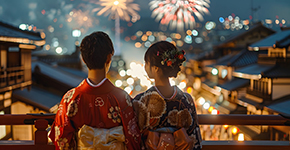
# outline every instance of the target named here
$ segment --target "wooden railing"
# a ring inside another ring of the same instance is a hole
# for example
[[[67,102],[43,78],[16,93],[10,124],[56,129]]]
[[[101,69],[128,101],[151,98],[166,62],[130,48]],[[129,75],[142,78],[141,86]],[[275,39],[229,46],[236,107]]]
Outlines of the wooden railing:
[[[21,142],[17,141],[16,142],[10,141],[0,141],[0,149],[17,150],[54,150],[54,145],[48,143],[47,133],[46,129],[53,121],[56,114],[24,114],[22,115],[0,115],[0,125],[17,125],[34,124],[37,129],[35,133],[35,141],[25,141]],[[222,125],[226,124],[229,125],[265,125],[286,126],[290,126],[290,119],[288,119],[279,115],[198,115],[199,120],[199,124]],[[202,150],[223,150],[227,149],[230,150],[232,149],[237,150],[271,150],[275,149],[280,150],[290,150],[290,145],[289,141],[203,141],[202,143],[203,147]]]

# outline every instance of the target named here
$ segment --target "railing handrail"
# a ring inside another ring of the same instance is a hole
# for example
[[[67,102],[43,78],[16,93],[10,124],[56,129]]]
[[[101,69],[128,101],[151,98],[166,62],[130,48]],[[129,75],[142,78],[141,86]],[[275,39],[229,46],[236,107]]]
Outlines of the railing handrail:
[[[0,125],[13,125],[34,124],[37,129],[35,133],[35,141],[28,144],[22,143],[15,144],[7,142],[0,142],[1,148],[12,150],[40,150],[38,149],[47,150],[51,150],[55,149],[54,145],[48,145],[47,133],[46,129],[50,121],[51,124],[54,119],[55,114],[6,114],[4,115],[0,115]],[[232,125],[280,125],[289,126],[290,120],[282,116],[278,115],[246,115],[233,114],[229,115],[198,115],[199,120],[199,124],[210,124],[221,125],[225,124]],[[243,150],[245,149],[250,150],[271,150],[275,149],[284,150],[290,150],[290,144],[285,141],[280,142],[278,141],[264,142],[266,141],[246,141],[242,142],[236,141],[203,141],[202,143],[203,147],[202,150],[213,150],[211,149],[220,150],[228,149]]]
[[[217,115],[201,114],[203,115],[198,115],[198,120],[199,124],[216,125],[267,125],[286,126],[290,126],[290,119],[288,119],[280,115],[257,115],[235,114],[225,115],[223,114]],[[30,124],[34,124],[34,120],[40,119],[44,119],[48,121],[50,125],[54,120],[55,114],[6,114],[4,115],[0,115],[0,125],[19,125]]]
[[[263,125],[273,125],[290,126],[290,119],[288,119],[280,115],[254,115],[238,114],[234,114],[226,115],[222,114],[216,115],[208,115],[200,114],[202,115],[198,115],[198,120],[199,124],[218,125]]]

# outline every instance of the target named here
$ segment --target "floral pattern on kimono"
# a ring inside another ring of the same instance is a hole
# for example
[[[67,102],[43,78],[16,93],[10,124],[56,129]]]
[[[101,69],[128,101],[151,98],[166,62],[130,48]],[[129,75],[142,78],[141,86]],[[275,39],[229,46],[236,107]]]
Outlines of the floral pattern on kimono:
[[[96,87],[90,86],[88,82],[85,80],[77,87],[70,90],[64,95],[60,103],[53,125],[51,126],[51,130],[49,134],[49,138],[51,139],[55,146],[56,150],[67,149],[77,149],[76,138],[76,134],[83,125],[87,125],[96,128],[107,128],[105,129],[113,128],[119,126],[123,126],[123,132],[125,136],[125,143],[128,150],[139,150],[140,148],[141,135],[136,121],[136,117],[132,107],[128,103],[129,100],[131,103],[131,97],[125,92],[122,89],[115,87],[107,78],[101,85]]]
[[[161,97],[155,87],[152,87],[143,93],[136,96],[133,100],[133,106],[136,113],[137,118],[139,127],[141,131],[145,134],[146,130],[150,129],[151,130],[155,130],[159,128],[166,127],[173,127],[178,129],[182,128],[186,129],[188,135],[194,139],[194,150],[201,150],[201,136],[199,126],[197,120],[198,120],[195,106],[194,101],[191,96],[187,93],[182,92],[179,88],[175,86],[175,95],[169,99],[165,99]],[[145,135],[142,137],[146,139]]]

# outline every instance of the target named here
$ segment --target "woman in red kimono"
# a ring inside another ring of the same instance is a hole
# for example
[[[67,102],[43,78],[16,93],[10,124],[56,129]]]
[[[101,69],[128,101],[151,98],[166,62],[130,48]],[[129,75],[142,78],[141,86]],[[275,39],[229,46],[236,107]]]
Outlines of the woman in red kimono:
[[[111,58],[114,52],[113,45],[108,35],[102,32],[95,32],[83,38],[80,48],[82,57],[88,68],[88,77],[78,86],[68,91],[63,97],[61,101],[53,124],[49,136],[55,145],[57,150],[60,149],[85,149],[89,148],[98,149],[123,149],[136,150],[140,149],[140,132],[136,122],[136,117],[133,110],[130,96],[123,90],[114,86],[106,77],[106,73],[108,72],[111,62]]]

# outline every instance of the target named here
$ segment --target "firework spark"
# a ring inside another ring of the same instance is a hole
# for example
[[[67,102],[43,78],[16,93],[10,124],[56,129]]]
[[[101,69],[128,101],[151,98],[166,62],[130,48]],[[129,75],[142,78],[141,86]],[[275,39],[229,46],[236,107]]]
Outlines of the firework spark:
[[[78,10],[72,10],[67,16],[66,14],[67,21],[72,28],[80,28],[84,27],[85,28],[89,28],[93,26],[93,20],[90,16],[88,11],[82,12],[84,11]]]
[[[158,0],[154,0],[149,3],[151,11],[153,9],[152,16],[154,19],[156,16],[156,21],[160,21],[160,23],[165,25],[169,25],[170,29],[172,30],[176,28],[177,30],[182,31],[183,31],[185,25],[185,28],[193,28],[195,24],[195,19],[193,15],[191,14],[193,14],[201,21],[203,21],[203,15],[205,14],[209,14],[209,11],[208,11],[210,0]]]
[[[96,14],[98,15],[101,16],[99,15],[105,14],[105,16],[108,16],[110,13],[110,18],[115,18],[116,14],[117,15],[122,19],[128,21],[130,21],[130,14],[133,18],[137,18],[135,17],[140,15],[135,11],[139,11],[140,9],[138,4],[131,3],[134,1],[132,0],[99,0],[101,1],[97,2],[92,1],[92,3],[98,4],[105,7],[101,8],[97,8],[93,9],[93,13],[94,12],[100,11]]]

